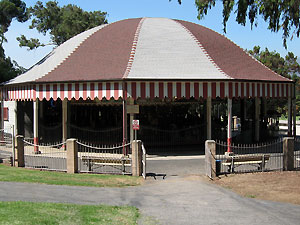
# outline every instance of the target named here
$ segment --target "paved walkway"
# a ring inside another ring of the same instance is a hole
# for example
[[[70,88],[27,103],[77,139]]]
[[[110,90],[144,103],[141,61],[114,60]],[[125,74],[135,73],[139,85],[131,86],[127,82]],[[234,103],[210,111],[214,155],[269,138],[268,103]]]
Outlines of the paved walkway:
[[[139,222],[142,224],[161,224],[264,224],[299,224],[300,218],[300,206],[259,200],[242,198],[228,190],[219,187],[209,183],[201,176],[186,176],[182,177],[168,177],[164,180],[159,177],[157,181],[150,177],[145,185],[136,187],[118,188],[103,188],[81,187],[63,186],[36,184],[0,182],[0,201],[25,201],[48,202],[55,202],[84,204],[132,205],[140,209],[143,216]]]

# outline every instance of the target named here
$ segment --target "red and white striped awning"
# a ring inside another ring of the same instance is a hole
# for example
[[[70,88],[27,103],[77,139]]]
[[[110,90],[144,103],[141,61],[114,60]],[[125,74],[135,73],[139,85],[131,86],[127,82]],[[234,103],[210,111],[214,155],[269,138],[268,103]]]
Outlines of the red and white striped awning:
[[[54,100],[67,98],[69,100],[73,99],[78,100],[81,98],[84,100],[89,99],[93,100],[97,98],[101,100],[105,98],[108,100],[112,98],[115,99],[123,98],[123,85],[125,98],[131,97],[134,99],[161,98],[187,98],[185,99],[193,98],[197,99],[210,97],[214,99],[218,97],[222,99],[225,98],[263,97],[272,98],[282,98],[293,97],[293,83],[257,82],[234,82],[230,81],[218,82],[161,82],[157,81],[149,82],[127,82],[129,81],[123,82],[95,82],[73,83],[58,83],[44,84],[26,85],[6,87],[2,88],[2,95],[5,100],[30,100],[43,99],[50,100],[51,98]]]

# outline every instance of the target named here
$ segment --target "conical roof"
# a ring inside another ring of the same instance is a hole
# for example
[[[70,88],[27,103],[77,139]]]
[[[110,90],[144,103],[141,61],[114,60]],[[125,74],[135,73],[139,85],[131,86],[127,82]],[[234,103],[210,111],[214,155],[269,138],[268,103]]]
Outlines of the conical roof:
[[[238,46],[224,36],[200,25],[184,21],[164,18],[137,18],[119,21],[114,23],[93,28],[72,38],[56,48],[42,60],[25,73],[12,80],[7,84],[69,82],[102,81],[137,80],[209,80],[225,80],[290,82],[290,80],[279,75],[267,68]]]

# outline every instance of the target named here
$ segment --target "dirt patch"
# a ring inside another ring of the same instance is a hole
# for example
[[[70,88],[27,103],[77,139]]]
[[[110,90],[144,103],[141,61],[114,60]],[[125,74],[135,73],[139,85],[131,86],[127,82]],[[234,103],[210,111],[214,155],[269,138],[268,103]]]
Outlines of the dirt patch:
[[[245,197],[282,202],[285,202],[295,204],[300,204],[300,171],[287,171],[283,172],[270,172],[260,173],[238,174],[233,174],[226,176],[221,176],[218,180],[218,178],[213,181],[212,182],[226,188],[228,188],[237,193]]]

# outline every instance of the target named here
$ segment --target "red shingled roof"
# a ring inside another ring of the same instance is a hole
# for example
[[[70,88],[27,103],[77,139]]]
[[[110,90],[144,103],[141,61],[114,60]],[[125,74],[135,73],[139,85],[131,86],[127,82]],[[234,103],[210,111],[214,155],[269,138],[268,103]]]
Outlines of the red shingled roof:
[[[59,65],[46,75],[34,81],[37,82],[57,82],[80,81],[113,80],[119,80],[124,79],[124,75],[126,70],[132,49],[135,35],[141,19],[129,19],[113,23],[99,30],[86,39],[74,52]],[[237,80],[278,81],[291,81],[270,70],[250,56],[243,50],[225,37],[205,27],[189,22],[176,20],[182,25],[190,31],[200,43],[214,63],[227,75],[232,78]]]
[[[217,33],[207,28],[190,22],[183,21],[177,20],[185,27],[194,35],[217,65],[228,75],[235,79],[250,80],[261,80],[284,81],[288,81],[288,79],[281,76],[266,67],[249,55],[242,49],[224,36]]]
[[[141,19],[128,19],[113,23],[99,30],[88,38],[59,66],[45,76],[37,80],[37,82],[75,81],[90,80],[105,80],[122,79],[123,76],[126,70],[131,51],[135,33],[138,25]]]

